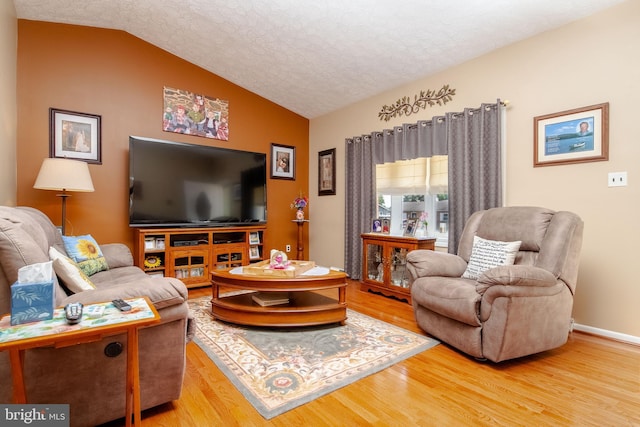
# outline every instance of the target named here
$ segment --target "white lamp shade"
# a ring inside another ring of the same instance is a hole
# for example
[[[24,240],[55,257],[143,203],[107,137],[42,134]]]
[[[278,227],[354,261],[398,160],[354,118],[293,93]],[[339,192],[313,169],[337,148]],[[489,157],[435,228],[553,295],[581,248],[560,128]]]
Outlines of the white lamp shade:
[[[87,163],[83,161],[74,160],[63,158],[45,158],[42,164],[34,185],[34,189],[85,192],[93,192],[94,188]]]

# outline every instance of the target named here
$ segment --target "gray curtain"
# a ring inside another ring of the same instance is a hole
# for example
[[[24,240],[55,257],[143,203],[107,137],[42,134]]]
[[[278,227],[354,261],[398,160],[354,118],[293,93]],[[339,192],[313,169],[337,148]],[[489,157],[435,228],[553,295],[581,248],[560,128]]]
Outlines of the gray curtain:
[[[346,166],[345,237],[345,271],[354,279],[361,279],[362,267],[361,263],[362,251],[361,233],[369,230],[369,224],[376,212],[376,204],[375,167],[373,161],[371,136],[361,136],[346,140]]]
[[[456,253],[458,241],[467,218],[477,210],[501,206],[501,143],[500,101],[495,104],[483,104],[479,109],[466,109],[461,113],[448,113],[444,116],[437,116],[428,121],[424,120],[361,136],[346,139],[345,222],[345,270],[354,280],[362,277],[362,246],[360,234],[370,230],[370,223],[375,215],[377,203],[375,165],[392,162],[436,155],[449,155],[449,252]]]
[[[457,253],[458,243],[467,219],[475,211],[502,206],[502,187],[501,148],[502,144],[501,125],[501,103],[492,104],[484,104],[478,109],[465,109],[463,113],[446,113],[448,141],[448,153],[449,219],[449,253]]]

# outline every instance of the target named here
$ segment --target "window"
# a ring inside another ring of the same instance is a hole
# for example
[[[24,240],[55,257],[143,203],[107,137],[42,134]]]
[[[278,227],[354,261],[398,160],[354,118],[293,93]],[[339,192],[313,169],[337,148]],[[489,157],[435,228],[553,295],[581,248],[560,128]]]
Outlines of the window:
[[[376,166],[376,188],[378,196],[377,213],[378,217],[390,219],[391,226],[390,230],[391,234],[401,235],[408,219],[418,219],[423,212],[427,213],[428,229],[428,235],[437,237],[436,245],[446,247],[448,243],[448,175],[447,156],[435,156],[430,158],[421,158],[394,162]]]

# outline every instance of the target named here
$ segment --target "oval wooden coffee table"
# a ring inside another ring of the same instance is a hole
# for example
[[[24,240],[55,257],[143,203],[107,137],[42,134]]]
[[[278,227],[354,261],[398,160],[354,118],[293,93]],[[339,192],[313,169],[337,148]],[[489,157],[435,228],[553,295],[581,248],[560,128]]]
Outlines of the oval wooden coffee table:
[[[215,318],[223,321],[245,325],[262,326],[292,327],[338,323],[344,325],[347,318],[346,290],[347,282],[345,273],[331,270],[325,275],[303,275],[296,277],[274,277],[232,273],[228,270],[218,270],[211,273],[212,283],[212,313]],[[286,292],[290,302],[285,304],[269,306],[262,306],[254,301],[252,297],[253,293],[243,293],[239,295],[220,296],[220,287],[252,291],[263,293]],[[328,295],[337,288],[337,300]]]

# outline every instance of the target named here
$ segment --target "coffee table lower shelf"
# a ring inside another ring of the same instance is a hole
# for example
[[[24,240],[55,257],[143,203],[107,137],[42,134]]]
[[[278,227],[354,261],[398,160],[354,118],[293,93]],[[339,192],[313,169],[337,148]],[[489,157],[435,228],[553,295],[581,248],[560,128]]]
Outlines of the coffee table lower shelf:
[[[346,309],[346,303],[342,303],[332,298],[310,291],[303,292],[289,292],[289,303],[271,306],[260,306],[253,301],[251,293],[217,298],[212,300],[212,313],[214,317],[220,320],[232,323],[256,326],[281,327],[295,327],[336,323],[344,324],[347,318]]]

